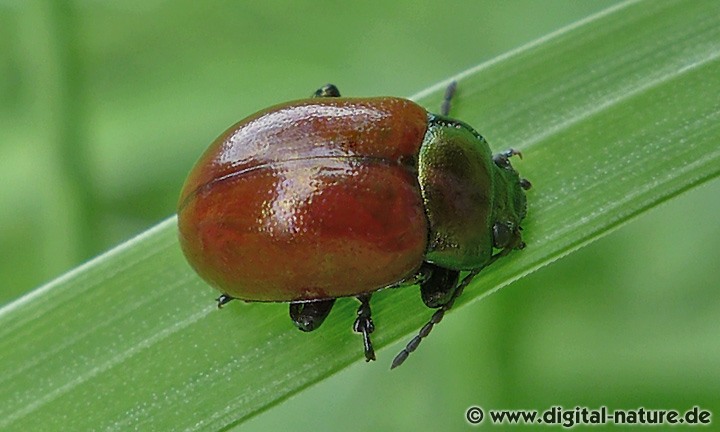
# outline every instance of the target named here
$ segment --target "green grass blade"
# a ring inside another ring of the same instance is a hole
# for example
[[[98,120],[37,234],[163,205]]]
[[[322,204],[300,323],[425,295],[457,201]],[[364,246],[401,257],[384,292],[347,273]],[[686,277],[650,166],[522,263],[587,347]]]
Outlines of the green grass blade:
[[[0,309],[0,430],[217,430],[233,426],[361,359],[360,339],[349,331],[357,303],[341,300],[318,334],[303,334],[290,325],[285,304],[232,304],[222,311],[215,310],[212,298],[216,294],[194,275],[183,259],[177,243],[173,218],[51,283]],[[478,128],[496,150],[512,147],[522,150],[525,158],[514,166],[535,184],[529,195],[530,212],[525,228],[526,250],[515,253],[479,276],[457,304],[461,307],[603,235],[646,210],[720,174],[720,3],[700,2],[628,2],[462,74],[453,114]],[[431,315],[420,303],[416,289],[385,291],[372,300],[377,327],[374,341],[379,349],[414,332]],[[439,106],[442,82],[417,97],[427,107]],[[395,353],[380,349],[378,367],[387,367]],[[412,356],[403,368],[412,367]]]

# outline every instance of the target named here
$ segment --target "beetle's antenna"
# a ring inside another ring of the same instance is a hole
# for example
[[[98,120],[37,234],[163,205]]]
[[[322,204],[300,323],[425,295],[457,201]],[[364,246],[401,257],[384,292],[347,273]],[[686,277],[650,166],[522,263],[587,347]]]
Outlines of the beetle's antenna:
[[[441,107],[440,114],[443,116],[448,116],[450,111],[451,105],[451,101],[455,93],[457,86],[457,81],[452,81],[446,89]]]
[[[442,306],[435,312],[427,323],[422,327],[418,333],[394,359],[391,366],[391,370],[399,366],[406,360],[410,353],[416,350],[423,338],[427,337],[435,325],[439,323],[443,318],[446,312],[451,309],[455,301],[462,293],[465,288],[480,271],[480,269],[474,270],[462,280],[447,303]]]
[[[499,252],[492,256],[488,263],[480,269],[476,269],[470,272],[460,283],[447,303],[442,306],[435,312],[427,323],[422,327],[418,333],[394,359],[391,365],[391,370],[401,365],[406,360],[410,353],[416,350],[423,338],[427,337],[435,325],[439,323],[443,318],[446,312],[451,309],[456,299],[461,295],[463,291],[472,280],[480,271],[494,262],[498,259],[508,254],[514,247],[506,247]]]

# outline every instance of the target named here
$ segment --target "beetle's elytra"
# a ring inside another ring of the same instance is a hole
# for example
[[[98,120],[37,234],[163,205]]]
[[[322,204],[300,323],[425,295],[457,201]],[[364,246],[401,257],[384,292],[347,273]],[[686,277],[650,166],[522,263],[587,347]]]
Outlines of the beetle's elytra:
[[[410,100],[392,97],[342,98],[334,85],[323,86],[311,98],[278,105],[259,112],[235,124],[212,143],[189,174],[179,199],[178,216],[180,244],[189,262],[199,275],[223,293],[218,300],[219,307],[231,300],[290,302],[290,318],[304,332],[320,327],[338,297],[355,296],[361,302],[353,329],[363,335],[365,359],[376,359],[369,334],[374,331],[370,306],[371,293],[383,288],[418,284],[426,306],[438,309],[423,329],[393,361],[393,368],[401,364],[442,317],[476,273],[513,249],[524,248],[519,227],[526,213],[525,191],[531,185],[512,168],[509,158],[520,153],[512,149],[493,156],[484,138],[468,125],[446,116],[455,85],[448,88],[441,115],[431,114]],[[460,271],[471,272],[459,283]]]

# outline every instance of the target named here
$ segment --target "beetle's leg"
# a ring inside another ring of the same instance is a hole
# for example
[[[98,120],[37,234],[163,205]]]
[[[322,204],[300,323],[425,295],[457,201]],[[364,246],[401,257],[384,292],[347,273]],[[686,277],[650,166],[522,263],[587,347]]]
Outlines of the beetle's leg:
[[[374,324],[371,318],[371,311],[369,301],[370,303],[371,294],[363,294],[356,297],[361,303],[357,311],[357,318],[353,325],[353,329],[355,332],[362,333],[363,338],[365,359],[369,362],[376,359],[374,349],[369,335],[374,331]]]
[[[426,306],[430,308],[439,308],[448,302],[452,297],[458,282],[460,272],[443,268],[429,263],[424,263],[423,268],[430,274],[420,283],[420,287],[422,299]]]
[[[318,328],[323,322],[330,312],[336,299],[329,299],[327,300],[321,300],[305,302],[291,302],[289,306],[289,313],[292,320],[299,329],[306,332],[312,331]]]
[[[498,167],[507,169],[511,168],[510,162],[510,158],[517,155],[522,159],[522,154],[520,151],[513,149],[509,149],[507,150],[493,155],[493,161]]]
[[[465,288],[480,271],[482,269],[477,269],[470,272],[460,283],[454,291],[447,302],[440,307],[432,316],[428,322],[422,327],[418,333],[394,359],[391,366],[391,369],[398,367],[406,360],[410,353],[416,350],[423,338],[427,337],[435,325],[439,323],[443,318],[445,313],[452,308],[455,301],[462,293]]]
[[[507,246],[490,258],[485,266],[471,271],[468,275],[464,277],[452,294],[447,302],[441,306],[432,316],[428,322],[422,327],[418,333],[394,359],[391,365],[391,369],[398,367],[406,360],[410,353],[416,350],[423,338],[427,337],[435,325],[439,323],[443,318],[446,312],[451,309],[454,303],[474,277],[484,268],[490,265],[500,258],[505,256],[515,248],[521,249],[525,246],[520,237],[518,230],[515,244]]]
[[[440,114],[444,116],[448,116],[451,108],[451,101],[455,93],[457,86],[457,81],[452,81],[448,86],[445,91],[442,104],[441,105]]]
[[[493,156],[493,161],[498,167],[506,169],[512,168],[511,167],[509,159],[514,156],[519,156],[522,160],[522,154],[520,151],[513,149],[509,149],[505,151],[494,155]],[[524,178],[520,178],[520,185],[523,190],[527,190],[531,189],[532,185],[530,181]]]
[[[222,308],[224,305],[233,300],[235,300],[235,298],[227,294],[224,294],[224,293],[217,298],[216,299],[218,309]]]
[[[340,93],[338,89],[335,85],[331,84],[327,84],[320,88],[313,93],[312,97],[340,97]]]

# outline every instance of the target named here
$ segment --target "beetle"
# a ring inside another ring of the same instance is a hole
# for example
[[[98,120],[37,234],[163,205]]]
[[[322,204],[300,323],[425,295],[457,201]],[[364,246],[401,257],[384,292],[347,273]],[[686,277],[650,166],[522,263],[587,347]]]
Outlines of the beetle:
[[[399,367],[451,307],[466,286],[483,269],[514,249],[523,249],[520,225],[526,214],[526,191],[531,186],[511,165],[510,158],[521,153],[513,149],[493,155],[485,139],[466,123],[447,117],[456,86],[454,82],[447,88],[440,114],[432,114],[411,100],[393,97],[345,98],[332,83],[320,88],[310,98],[284,103],[262,110],[233,125],[211,144],[191,171],[183,187],[178,204],[179,241],[187,260],[201,277],[223,293],[217,300],[219,308],[234,298],[250,302],[289,302],[289,315],[298,329],[308,332],[319,328],[339,297],[356,297],[360,303],[352,330],[362,335],[366,362],[376,358],[370,335],[375,330],[369,302],[373,293],[383,288],[419,285],[423,303],[437,311],[393,361],[391,368]],[[460,281],[460,272],[469,273]]]

